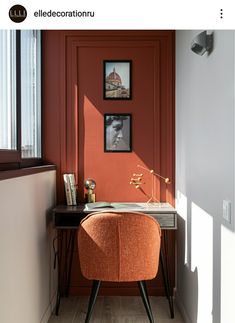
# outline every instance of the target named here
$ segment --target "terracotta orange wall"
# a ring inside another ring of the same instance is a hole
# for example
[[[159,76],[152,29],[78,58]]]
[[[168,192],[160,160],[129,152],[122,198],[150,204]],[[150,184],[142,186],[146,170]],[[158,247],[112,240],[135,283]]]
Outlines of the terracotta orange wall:
[[[80,169],[79,174],[83,173],[84,178],[93,177],[97,184],[97,199],[111,201],[146,201],[146,197],[139,191],[129,184],[131,178],[133,173],[143,172],[137,168],[138,163],[152,169],[158,169],[160,164],[159,153],[160,152],[159,101],[158,97],[160,83],[159,80],[159,68],[157,59],[159,54],[159,46],[149,41],[149,47],[143,46],[139,42],[129,43],[128,46],[122,41],[117,41],[114,47],[110,48],[108,40],[101,48],[97,45],[98,51],[88,47],[79,49],[79,64],[78,68],[79,88],[79,96],[81,100],[79,103],[79,120],[83,125],[83,129],[79,133],[79,156],[83,156],[79,161]],[[124,58],[132,60],[132,100],[124,101],[117,101],[103,100],[103,58],[110,59]],[[132,153],[104,153],[104,113],[132,113]],[[144,189],[151,195],[151,178],[146,172]]]
[[[60,203],[65,201],[62,174],[66,172],[74,172],[78,183],[79,195],[79,200],[83,202],[84,196],[83,181],[90,176],[97,182],[96,192],[97,200],[114,201],[146,201],[146,196],[129,184],[132,173],[138,171],[137,165],[141,164],[171,179],[171,185],[166,185],[158,178],[154,178],[154,194],[159,200],[174,203],[174,32],[167,31],[43,31],[43,65],[44,127],[43,131],[44,139],[44,158],[57,165],[57,198]],[[103,100],[103,60],[128,59],[132,60],[132,100],[126,101],[113,101]],[[104,113],[132,113],[132,145],[133,151],[129,153],[104,153],[104,134],[103,117]],[[151,195],[151,177],[146,172],[143,188],[146,193]],[[174,276],[174,261],[172,257],[172,279]],[[76,286],[77,274],[75,269],[74,277]]]
[[[133,188],[129,183],[132,173],[138,171],[137,165],[140,164],[150,169],[154,169],[163,175],[172,179],[172,184],[167,186],[158,178],[154,178],[154,193],[159,200],[174,201],[174,79],[174,36],[173,32],[111,32],[45,31],[43,36],[44,42],[44,122],[44,134],[45,148],[44,155],[47,160],[56,164],[58,168],[58,201],[64,201],[64,197],[62,177],[62,172],[75,172],[77,181],[79,185],[79,200],[82,201],[84,196],[83,181],[89,177],[94,178],[97,184],[96,192],[97,200],[118,201],[146,201],[146,197],[139,191]],[[103,100],[103,59],[132,59],[132,85],[133,99],[128,101],[113,101]],[[132,125],[133,149],[132,153],[104,153],[103,141],[104,137],[103,117],[104,113],[132,113]],[[145,183],[142,187],[146,193],[151,195],[151,177],[145,172]]]

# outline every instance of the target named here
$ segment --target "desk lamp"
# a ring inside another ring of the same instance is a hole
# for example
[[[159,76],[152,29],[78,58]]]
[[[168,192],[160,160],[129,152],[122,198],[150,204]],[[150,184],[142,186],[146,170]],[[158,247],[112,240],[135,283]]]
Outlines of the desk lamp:
[[[95,193],[93,192],[96,186],[96,182],[92,179],[91,180],[90,178],[85,180],[84,185],[85,187],[88,191],[86,195],[87,195],[87,201],[88,203],[92,203],[95,202]]]
[[[145,195],[149,198],[147,202],[147,203],[152,202],[161,202],[155,197],[154,196],[154,176],[156,176],[164,180],[165,184],[170,184],[171,182],[169,178],[168,177],[164,177],[161,175],[157,173],[152,169],[150,170],[140,165],[137,165],[137,167],[142,169],[146,171],[151,174],[151,196],[150,196],[142,189],[141,185],[145,184],[143,181],[142,183],[143,175],[142,173],[138,174],[137,173],[133,173],[132,177],[129,183],[134,185],[136,189],[138,189]]]

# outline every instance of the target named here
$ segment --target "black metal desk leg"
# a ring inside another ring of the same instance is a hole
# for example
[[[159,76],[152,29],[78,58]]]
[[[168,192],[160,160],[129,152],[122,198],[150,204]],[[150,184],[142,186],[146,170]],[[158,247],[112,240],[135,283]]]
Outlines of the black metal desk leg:
[[[59,312],[60,302],[60,298],[61,298],[59,290],[57,290],[57,295],[56,304],[55,311],[55,315],[58,316]]]
[[[167,297],[169,305],[170,313],[172,320],[174,317],[174,309],[173,298],[171,294],[171,290],[170,283],[167,258],[166,245],[165,247],[166,241],[166,236],[164,233],[164,240],[162,244],[161,242],[160,259],[160,260],[163,276],[165,291],[165,293]]]
[[[75,229],[71,229],[69,233],[69,238],[67,237],[68,233],[68,231],[66,228],[65,230],[61,229],[59,234],[58,237],[58,254],[57,258],[58,268],[58,281],[57,298],[55,310],[55,314],[58,316],[59,312],[60,302],[61,296],[68,296],[69,292],[70,283],[71,277],[72,262],[73,258],[75,238],[76,236],[76,231]]]
[[[69,290],[71,278],[71,272],[73,259],[74,247],[75,240],[76,234],[76,230],[72,229],[74,230],[71,229],[70,233],[70,237],[68,249],[69,261],[69,265],[67,275],[66,289],[65,294],[68,298],[69,292]]]
[[[63,230],[60,230],[59,234],[58,235],[58,244],[57,249],[58,249],[56,253],[57,255],[58,274],[58,278],[57,295],[56,304],[55,308],[55,312],[56,316],[58,316],[60,304],[61,292],[62,292],[61,287],[62,289],[61,276],[61,262],[62,254],[63,236]],[[55,262],[54,267],[55,269],[56,263],[56,262]]]

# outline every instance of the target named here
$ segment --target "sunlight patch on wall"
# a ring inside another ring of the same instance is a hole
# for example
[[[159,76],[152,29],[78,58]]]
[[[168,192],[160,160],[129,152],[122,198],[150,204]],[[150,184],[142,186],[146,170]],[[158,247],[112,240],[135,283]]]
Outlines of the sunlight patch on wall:
[[[211,216],[206,212],[195,204],[193,202],[191,205],[191,232],[192,230],[191,239],[191,270],[194,271],[197,267],[198,273],[198,318],[197,323],[212,323],[213,319],[212,314],[213,290],[213,220]]]
[[[187,264],[188,262],[188,243],[187,226],[187,222],[188,224],[187,217],[187,197],[182,193],[178,190],[177,191],[176,207],[178,215],[185,221],[184,225],[185,247],[184,264]]]
[[[234,278],[235,270],[234,245],[235,241],[235,233],[230,230],[224,226],[221,226],[221,323],[231,322],[231,318],[234,317],[234,300],[235,282]]]

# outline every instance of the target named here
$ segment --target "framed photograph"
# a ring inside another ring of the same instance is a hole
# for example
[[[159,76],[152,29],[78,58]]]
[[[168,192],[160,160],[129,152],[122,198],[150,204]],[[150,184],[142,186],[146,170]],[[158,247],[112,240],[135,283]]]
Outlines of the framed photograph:
[[[131,114],[104,114],[104,152],[132,152],[132,118]]]
[[[104,91],[103,95],[105,100],[130,100],[132,96],[131,89],[131,79],[132,61],[128,60],[117,60],[113,61],[109,60],[104,60],[104,83],[103,87]]]

